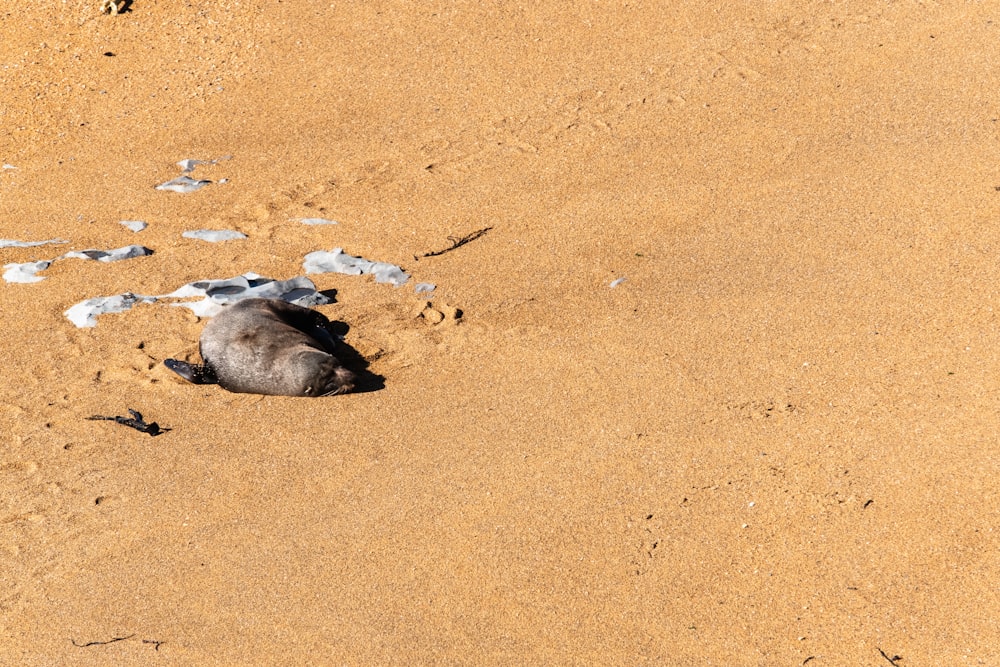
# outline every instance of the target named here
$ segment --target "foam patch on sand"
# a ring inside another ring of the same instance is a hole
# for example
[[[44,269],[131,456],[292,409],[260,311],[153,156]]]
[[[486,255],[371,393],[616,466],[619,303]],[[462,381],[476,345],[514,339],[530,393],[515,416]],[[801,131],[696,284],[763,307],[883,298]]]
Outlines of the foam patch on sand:
[[[211,242],[220,242],[224,241],[246,239],[246,235],[240,232],[233,230],[219,230],[199,229],[181,232],[183,237]]]
[[[132,308],[135,304],[143,302],[150,303],[157,301],[154,297],[147,297],[130,293],[125,294],[88,299],[73,306],[64,312],[65,316],[79,328],[95,327],[97,323],[96,317],[102,314],[123,312]]]
[[[402,270],[399,266],[383,262],[375,262],[362,258],[349,255],[343,252],[342,248],[335,248],[330,251],[316,251],[309,253],[305,256],[303,266],[307,274],[327,273],[331,272],[352,275],[370,274],[375,277],[376,282],[392,284],[397,287],[406,283],[410,276]]]
[[[51,260],[46,260],[23,263],[12,263],[4,265],[5,271],[3,275],[4,280],[9,283],[35,283],[44,280],[44,276],[37,276],[38,273],[50,267],[53,262],[66,259],[81,259],[99,261],[104,263],[134,258],[154,254],[151,249],[138,245],[130,245],[124,247],[105,251],[93,249],[78,251],[72,251]]]
[[[138,232],[142,231],[148,227],[148,225],[145,221],[135,220],[123,220],[118,223],[124,226],[134,232]]]
[[[36,274],[46,269],[51,265],[51,261],[47,260],[23,263],[12,263],[4,265],[5,271],[2,278],[9,283],[20,283],[24,284],[40,282],[46,278],[36,275]]]
[[[130,245],[123,247],[105,251],[101,250],[91,249],[79,251],[71,251],[61,256],[56,260],[73,258],[99,261],[104,263],[151,255],[153,254],[153,250],[140,245]]]
[[[192,172],[198,165],[212,165],[232,159],[233,155],[227,155],[213,160],[187,159],[183,159],[176,164],[182,168],[182,173],[185,174]]]
[[[176,192],[179,193],[188,193],[196,191],[211,183],[211,181],[194,179],[185,175],[170,180],[155,186],[156,190]]]
[[[187,175],[200,165],[213,165],[219,162],[231,159],[232,155],[228,155],[212,160],[186,159],[181,160],[176,164],[182,168],[182,175],[168,181],[155,186],[157,190],[181,193],[187,193],[194,192],[211,183],[213,181],[195,179]],[[228,179],[223,179],[218,182],[223,183]]]
[[[218,313],[225,305],[247,298],[277,298],[306,307],[311,307],[330,303],[330,299],[318,291],[312,281],[305,277],[296,277],[288,280],[278,281],[251,272],[233,278],[217,280],[205,280],[189,283],[167,294],[152,296],[139,295],[131,293],[91,298],[76,304],[63,313],[78,328],[96,327],[98,315],[123,312],[140,303],[165,302],[169,305],[187,307],[198,317],[210,317]],[[180,299],[198,299],[184,301]]]
[[[20,247],[24,248],[29,247],[34,247],[52,244],[65,244],[70,241],[59,239],[53,239],[41,241],[27,242],[9,239],[0,239],[0,248],[16,247]]]

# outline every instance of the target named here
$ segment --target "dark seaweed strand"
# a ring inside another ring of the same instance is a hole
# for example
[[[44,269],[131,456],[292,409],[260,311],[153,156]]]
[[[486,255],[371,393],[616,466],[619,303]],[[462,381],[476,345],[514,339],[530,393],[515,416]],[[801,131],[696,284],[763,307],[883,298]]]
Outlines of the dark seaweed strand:
[[[494,228],[488,227],[476,231],[462,237],[449,236],[448,238],[453,244],[443,250],[428,252],[418,256],[414,255],[415,262],[422,258],[438,256],[456,249],[478,239]]]
[[[108,416],[94,415],[85,419],[92,420],[105,420],[114,421],[118,423],[153,436],[159,435],[162,431],[156,422],[148,423],[143,420],[141,413],[131,409],[128,410],[132,414],[132,418],[117,416]]]

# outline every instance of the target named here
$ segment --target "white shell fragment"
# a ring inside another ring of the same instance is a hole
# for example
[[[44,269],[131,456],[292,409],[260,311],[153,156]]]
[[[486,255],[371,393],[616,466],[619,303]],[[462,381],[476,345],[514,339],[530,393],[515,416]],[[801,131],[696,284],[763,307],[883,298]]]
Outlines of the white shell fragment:
[[[218,242],[231,240],[246,239],[246,235],[240,232],[233,230],[216,230],[201,229],[182,232],[182,237],[201,240],[211,242]]]
[[[33,247],[51,244],[64,244],[69,242],[61,239],[53,239],[42,241],[30,242],[26,242],[8,239],[0,239],[0,248],[15,247]]]
[[[283,281],[276,281],[251,272],[230,279],[197,281],[187,284],[168,294],[155,296],[145,296],[128,293],[112,296],[91,298],[75,305],[63,313],[78,327],[96,327],[96,317],[100,314],[122,312],[139,303],[153,303],[170,300],[168,305],[188,307],[198,317],[211,317],[220,311],[224,305],[246,298],[279,298],[306,307],[326,304],[330,302],[329,298],[316,290],[314,283],[306,277],[302,276]],[[202,297],[194,301],[178,301],[192,297]]]
[[[307,274],[325,273],[330,272],[352,275],[370,274],[375,277],[376,282],[383,283],[390,283],[397,287],[406,283],[410,276],[398,266],[383,262],[375,262],[345,254],[341,248],[335,248],[330,251],[316,251],[306,254],[303,266]]]
[[[46,269],[51,265],[51,261],[35,261],[37,262],[19,263],[11,263],[3,266],[6,270],[3,274],[3,279],[9,283],[35,283],[44,280],[44,276],[36,276],[37,273]]]
[[[621,277],[619,278],[614,280],[609,284],[609,288],[613,289],[617,287],[627,280],[627,278],[625,277]]]
[[[313,226],[322,225],[334,225],[339,223],[333,220],[322,218],[301,218],[300,221],[304,224]]]
[[[138,232],[142,231],[148,227],[148,225],[146,222],[137,220],[124,220],[119,223],[134,232]]]
[[[205,180],[199,180],[193,179],[187,176],[180,176],[164,183],[155,186],[156,190],[168,191],[180,193],[188,193],[196,191],[211,183],[211,181]]]

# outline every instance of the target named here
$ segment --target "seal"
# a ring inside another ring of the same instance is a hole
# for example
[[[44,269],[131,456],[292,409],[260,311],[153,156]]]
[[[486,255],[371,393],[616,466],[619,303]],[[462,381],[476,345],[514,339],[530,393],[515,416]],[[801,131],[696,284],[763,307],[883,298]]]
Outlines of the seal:
[[[343,367],[335,355],[337,344],[329,329],[330,321],[319,312],[277,299],[252,298],[239,301],[229,306],[209,321],[200,338],[200,351],[204,364],[198,365],[172,359],[165,360],[164,364],[183,378],[195,384],[218,384],[230,392],[274,395],[320,397],[349,392],[354,386],[355,374]]]

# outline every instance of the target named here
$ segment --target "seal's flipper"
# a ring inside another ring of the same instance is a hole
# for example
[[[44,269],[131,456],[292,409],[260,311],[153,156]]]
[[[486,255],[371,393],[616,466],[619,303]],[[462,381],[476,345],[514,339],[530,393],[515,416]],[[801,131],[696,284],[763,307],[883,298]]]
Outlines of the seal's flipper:
[[[217,384],[218,380],[213,369],[207,365],[198,365],[173,359],[165,359],[164,365],[186,380],[195,384]]]
[[[326,351],[332,355],[336,354],[337,350],[337,345],[333,336],[329,330],[324,324],[317,322],[313,327],[306,332],[314,339],[321,344]]]

